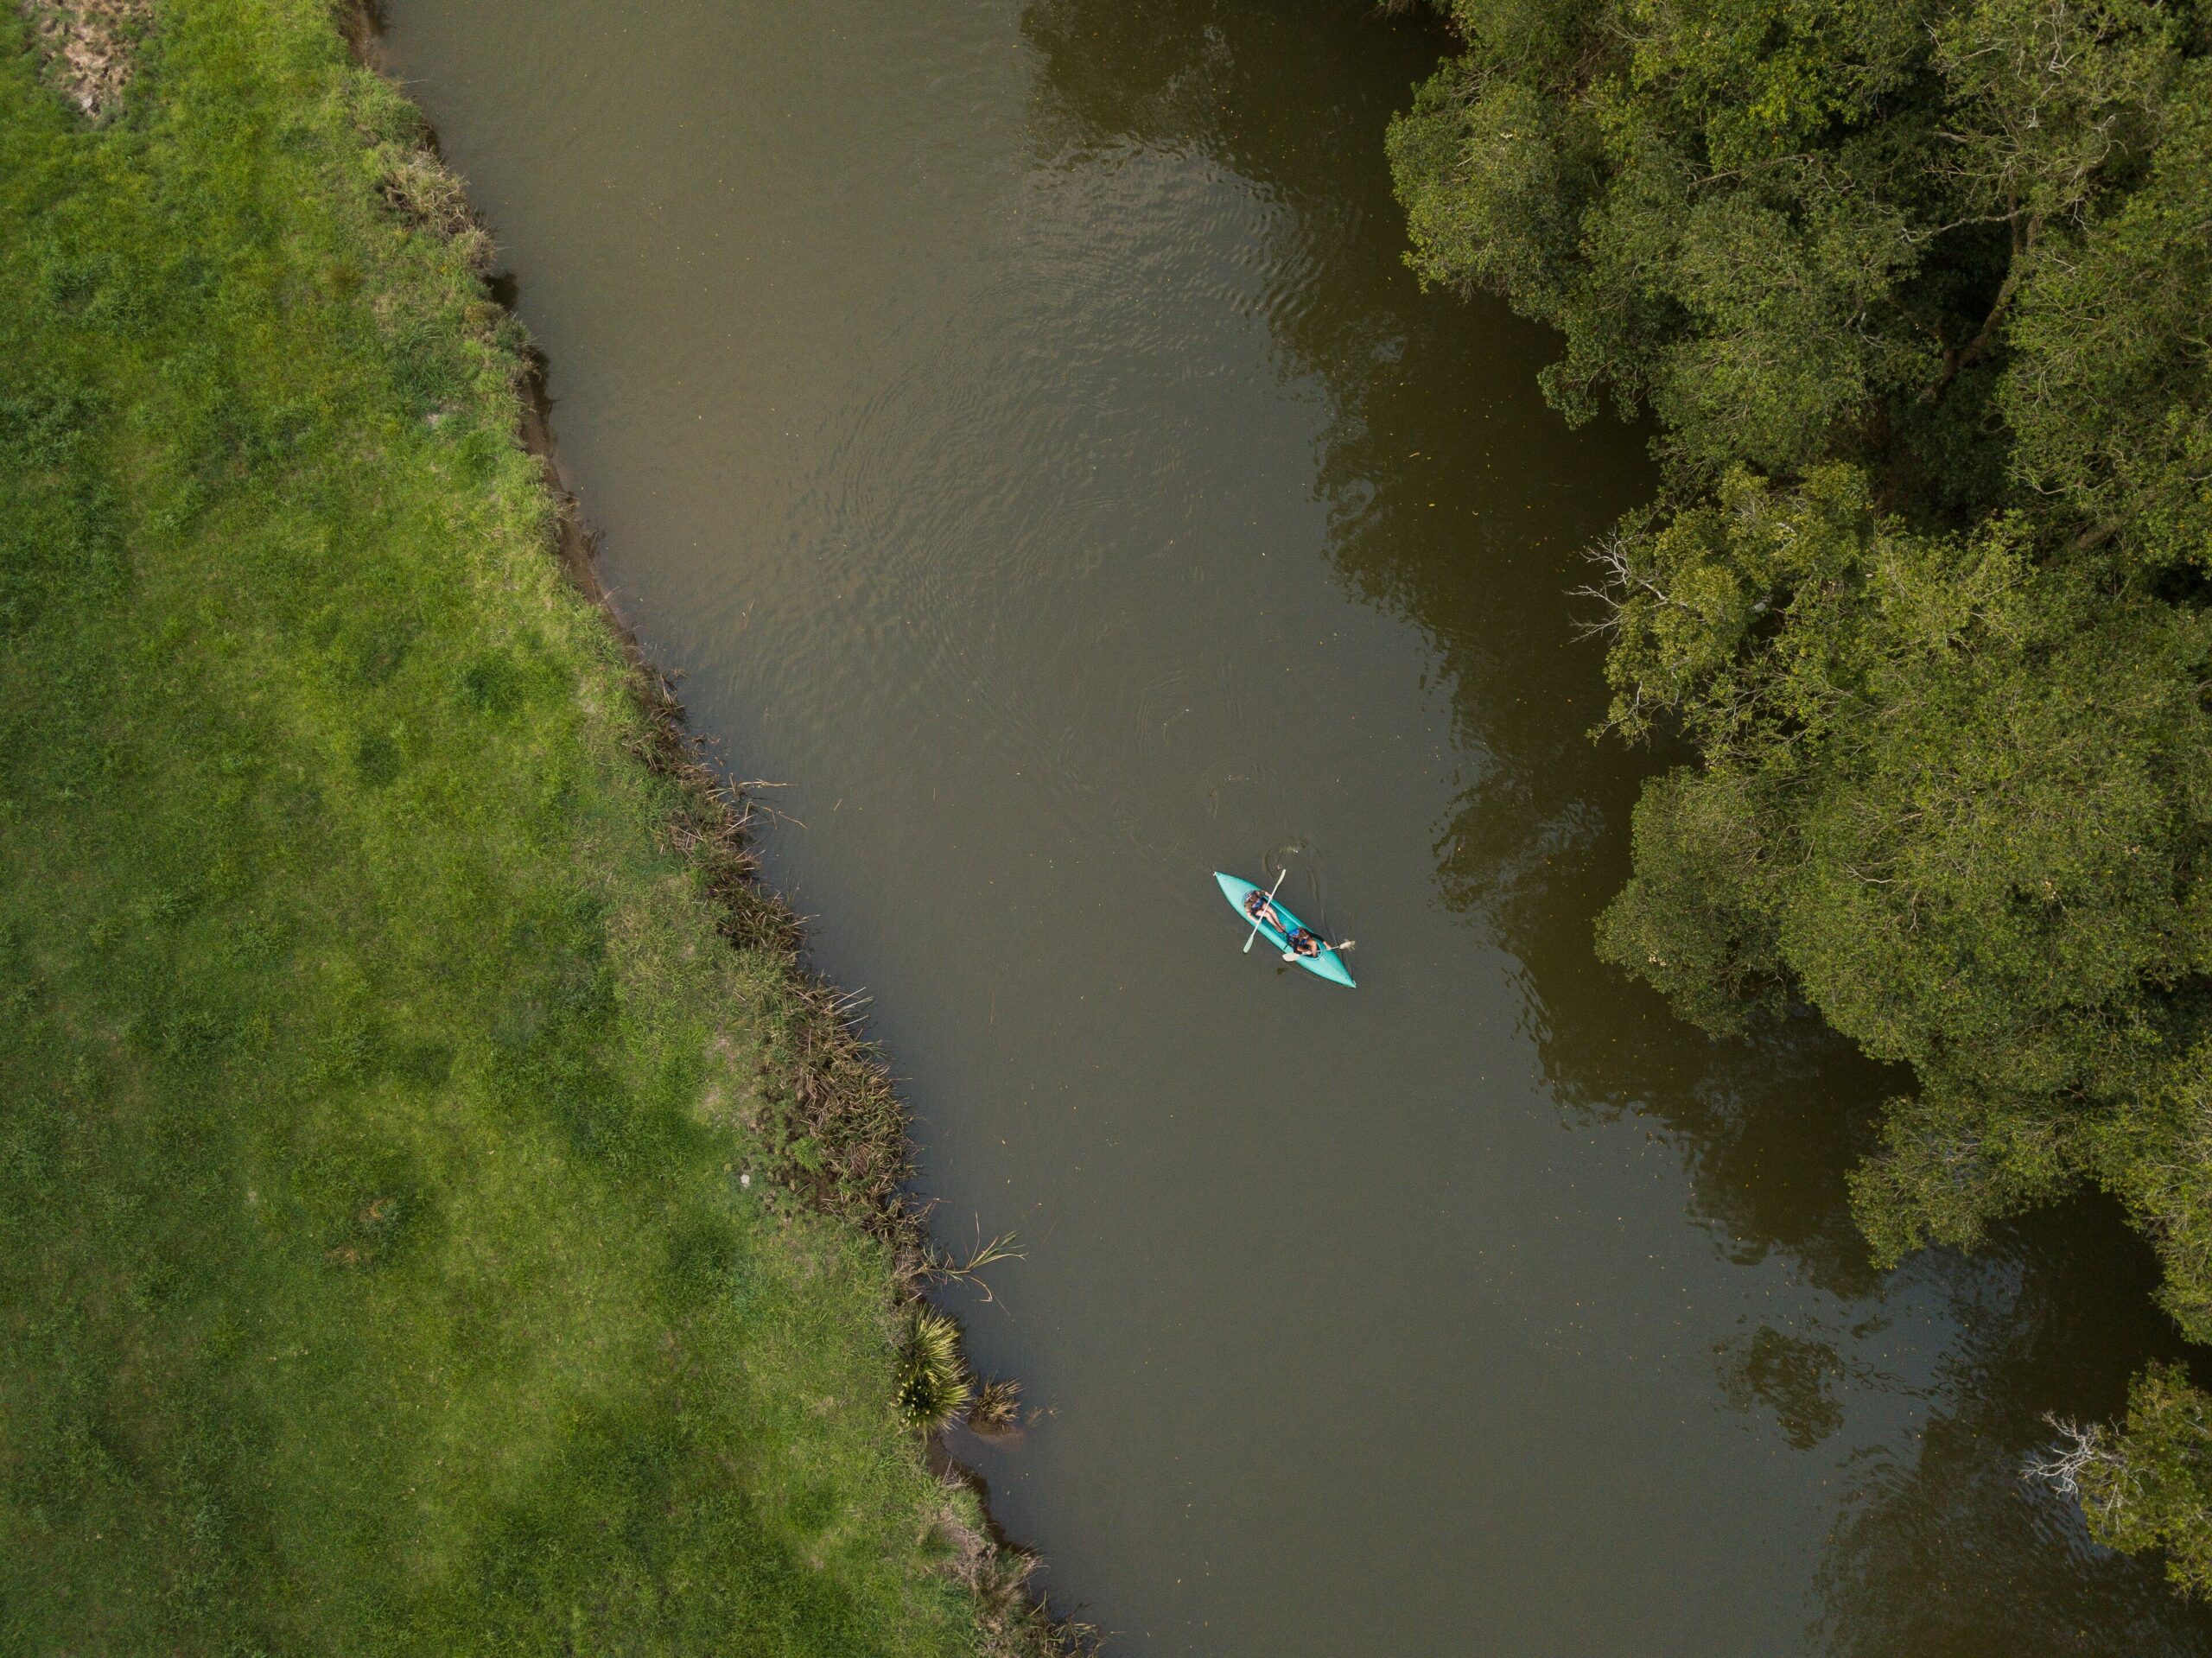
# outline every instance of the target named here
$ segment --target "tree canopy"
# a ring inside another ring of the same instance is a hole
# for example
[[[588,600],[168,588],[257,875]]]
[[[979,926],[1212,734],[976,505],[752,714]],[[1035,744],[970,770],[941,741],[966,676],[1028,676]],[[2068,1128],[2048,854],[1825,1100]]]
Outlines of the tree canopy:
[[[2208,105],[2205,22],[2191,4],[2062,0],[1809,3],[1803,0],[1455,0],[1451,11],[1470,48],[1423,87],[1392,135],[1393,166],[1424,279],[1496,291],[1565,337],[1545,389],[1569,419],[1586,420],[1606,402],[1659,418],[1662,451],[1683,481],[1711,485],[1734,463],[1785,476],[1840,458],[1868,468],[1884,508],[1959,517],[2005,499],[2113,525],[2115,507],[2164,503],[2163,557],[2206,556],[2207,505],[2188,480],[2203,461],[2203,343],[2190,344],[2188,318],[2202,314]],[[2147,401],[2114,430],[2101,414],[2114,395]]]
[[[1918,1086],[1887,1106],[1881,1152],[1853,1179],[1859,1220],[1883,1262],[1930,1242],[1973,1246],[1992,1221],[2094,1180],[2120,1197],[2163,1254],[2166,1305],[2194,1340],[2212,1336],[2212,6],[2170,0],[1451,0],[1464,51],[1425,86],[1391,132],[1392,165],[1424,281],[1496,293],[1562,337],[1544,391],[1571,422],[1612,408],[1655,421],[1664,489],[1597,551],[1614,730],[1686,736],[1696,758],[1651,782],[1636,813],[1634,875],[1599,922],[1599,948],[1716,1033],[1806,1002],[1875,1056],[1912,1066]],[[2145,1375],[2125,1430],[2100,1435],[2079,1490],[2101,1535],[2121,1547],[2164,1547],[2177,1579],[2212,1592],[2212,1401],[2167,1370]]]

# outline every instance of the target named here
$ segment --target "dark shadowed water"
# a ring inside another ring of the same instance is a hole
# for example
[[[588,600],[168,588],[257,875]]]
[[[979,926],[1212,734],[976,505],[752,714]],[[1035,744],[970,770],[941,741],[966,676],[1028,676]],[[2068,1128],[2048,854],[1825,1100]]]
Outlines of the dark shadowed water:
[[[563,461],[603,537],[606,580],[740,775],[783,780],[771,873],[813,913],[818,964],[878,997],[874,1026],[906,1076],[945,1241],[1019,1229],[1028,1256],[995,1270],[996,1302],[960,1296],[978,1368],[1019,1375],[1039,1417],[1018,1445],[965,1445],[1010,1532],[1046,1552],[1051,1590],[1133,1654],[1339,1655],[2087,1655],[2212,1651],[2148,1567],[2092,1549],[2066,1506],[2017,1478],[2045,1410],[2108,1415],[2144,1357],[2172,1349],[2143,1254],[2105,1210],[2083,1206],[2007,1232],[1987,1255],[1873,1275],[1847,1216],[1844,1178],[1888,1078],[1802,1026],[1753,1045],[1709,1044],[1590,956],[1591,918],[1624,873],[1629,806],[1655,759],[1588,740],[1603,697],[1597,646],[1575,638],[1578,550],[1651,486],[1637,432],[1565,429],[1533,389],[1548,341],[1497,308],[1416,291],[1381,155],[1383,128],[1441,44],[1352,0],[395,0],[387,43],[499,236],[550,368]],[[1287,856],[1292,903],[1357,941],[1351,993],[1249,954],[1211,877]]]

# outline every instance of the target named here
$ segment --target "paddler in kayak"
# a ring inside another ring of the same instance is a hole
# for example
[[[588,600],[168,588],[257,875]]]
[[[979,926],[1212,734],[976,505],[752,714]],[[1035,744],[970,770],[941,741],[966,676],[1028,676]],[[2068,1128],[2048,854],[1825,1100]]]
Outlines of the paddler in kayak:
[[[1293,962],[1300,957],[1319,957],[1326,947],[1320,936],[1311,930],[1301,925],[1287,937],[1288,947],[1281,952],[1283,960]]]
[[[1282,918],[1266,893],[1254,888],[1244,899],[1243,906],[1246,913],[1256,922],[1274,927],[1278,931],[1282,931]]]

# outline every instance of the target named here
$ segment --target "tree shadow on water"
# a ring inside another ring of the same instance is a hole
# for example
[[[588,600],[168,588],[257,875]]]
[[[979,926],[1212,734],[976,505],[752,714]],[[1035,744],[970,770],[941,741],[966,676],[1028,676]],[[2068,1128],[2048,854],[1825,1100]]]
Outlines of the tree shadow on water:
[[[1757,1328],[1714,1355],[1713,1390],[1799,1454],[1834,1458],[1844,1424],[1868,1397],[1904,1399],[1883,1417],[1920,1425],[1904,1434],[1851,1441],[1839,1515],[1815,1584],[1806,1651],[1961,1657],[2212,1652],[2212,1617],[2171,1596],[2155,1566],[2090,1546],[2070,1505],[2019,1478],[2021,1462],[2050,1438],[2044,1412],[2108,1418],[2122,1408],[2128,1375],[2183,1345],[2150,1300],[2154,1263],[2107,1204],[2082,1201],[2005,1228],[1974,1258],[1934,1253],[1886,1277],[1873,1271],[1848,1210],[1846,1174],[1870,1147],[1878,1103],[1910,1078],[1866,1061],[1808,1015],[1739,1042],[1710,1041],[1592,954],[1593,918],[1627,875],[1629,816],[1643,780],[1679,757],[1591,739],[1605,712],[1601,646],[1575,627],[1583,549],[1654,486],[1643,433],[1609,422],[1574,433],[1542,404],[1534,383],[1553,342],[1489,303],[1420,292],[1402,264],[1404,233],[1382,151],[1388,121],[1449,44],[1431,25],[1385,19],[1356,0],[1033,0],[1022,24],[1039,64],[1034,126],[1041,167],[1109,165],[1133,147],[1189,155],[1239,175],[1285,207],[1267,312],[1287,370],[1325,387],[1331,411],[1315,485],[1331,511],[1327,556],[1350,591],[1425,635],[1460,772],[1455,801],[1435,829],[1437,899],[1519,962],[1527,1025],[1550,1089],[1570,1117],[1640,1121],[1670,1146],[1689,1174],[1692,1214],[1726,1258],[1748,1265],[1776,1258],[1843,1309],[1835,1330]],[[1910,1309],[1938,1324],[1939,1356],[1909,1382],[1882,1365],[1883,1332]]]
[[[2090,1543],[2075,1505],[2021,1474],[2024,1461],[2050,1446],[2047,1413],[2086,1419],[2113,1416],[2123,1408],[2126,1376],[2147,1358],[2181,1356],[2185,1344],[2148,1298],[2157,1274],[2150,1251],[2107,1200],[2085,1198],[2005,1226],[1971,1260],[1937,1251],[1905,1271],[1940,1284],[1956,1331],[1942,1363],[1934,1411],[1916,1444],[1862,1459],[1816,1579],[1820,1612],[1808,1636],[1815,1649],[1859,1658],[1920,1653],[1950,1658],[2021,1658],[2027,1655],[2181,1655],[2212,1652],[2212,1613],[2173,1594],[2154,1563],[2115,1554]]]

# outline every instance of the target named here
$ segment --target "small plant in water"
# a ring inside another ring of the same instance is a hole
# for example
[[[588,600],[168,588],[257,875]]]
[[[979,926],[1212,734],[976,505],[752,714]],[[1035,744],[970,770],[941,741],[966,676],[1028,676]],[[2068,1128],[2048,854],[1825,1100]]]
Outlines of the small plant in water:
[[[982,1385],[967,1414],[968,1426],[979,1432],[1003,1432],[1020,1425],[1020,1382],[1011,1380],[993,1380]]]
[[[969,1403],[972,1390],[959,1353],[959,1331],[953,1319],[926,1307],[915,1315],[898,1374],[898,1402],[908,1422],[927,1432],[935,1432],[958,1420]]]
[[[981,1276],[982,1269],[1004,1261],[1026,1259],[1026,1253],[1018,1248],[1018,1234],[1010,1231],[993,1236],[988,1243],[982,1241],[978,1222],[976,1244],[964,1261],[931,1245],[927,1251],[927,1270],[929,1274],[944,1280],[967,1282],[980,1291],[985,1301],[995,1301],[995,1295]]]

